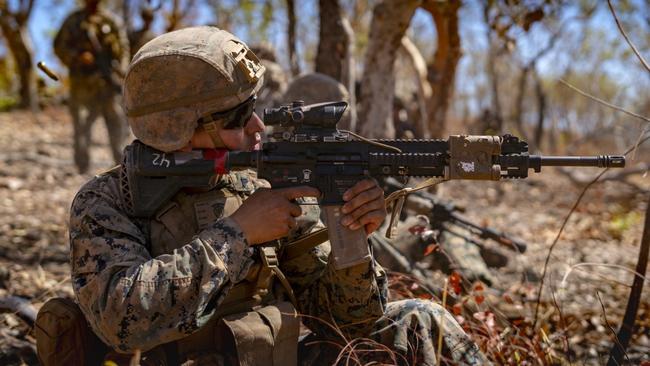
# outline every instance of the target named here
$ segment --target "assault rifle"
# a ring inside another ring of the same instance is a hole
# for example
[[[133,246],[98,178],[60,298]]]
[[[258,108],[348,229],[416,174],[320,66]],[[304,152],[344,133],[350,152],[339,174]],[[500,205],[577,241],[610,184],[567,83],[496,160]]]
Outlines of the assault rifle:
[[[259,177],[268,180],[273,188],[307,185],[318,188],[322,194],[319,204],[322,208],[332,250],[333,265],[337,268],[346,268],[371,259],[364,228],[352,230],[340,225],[342,194],[365,177],[404,176],[438,177],[442,180],[462,179],[487,180],[526,178],[530,168],[539,173],[542,166],[570,166],[625,167],[625,157],[604,155],[579,157],[564,156],[556,157],[529,155],[527,143],[511,135],[497,136],[479,136],[455,135],[446,140],[369,140],[348,131],[338,130],[336,126],[347,107],[347,102],[334,102],[306,105],[299,101],[279,108],[264,110],[264,120],[267,125],[280,127],[278,131],[272,134],[270,142],[264,143],[261,150],[247,152],[210,149],[187,152],[164,153],[140,144],[132,144],[127,152],[127,175],[136,216],[150,216],[183,187],[207,187],[214,174],[223,174],[236,169],[255,168]]]
[[[458,227],[482,240],[491,240],[501,245],[510,250],[522,253],[526,252],[527,246],[523,241],[511,237],[501,231],[474,223],[470,219],[463,215],[466,210],[450,201],[443,200],[430,193],[423,191],[417,191],[410,194],[407,200],[406,206],[412,210],[415,214],[425,215],[429,220],[432,228],[440,233],[447,232],[452,235],[457,236],[479,247],[483,247],[481,243],[454,230],[453,227]],[[389,177],[383,181],[383,187],[386,192],[390,192],[403,189],[404,185],[393,178]]]

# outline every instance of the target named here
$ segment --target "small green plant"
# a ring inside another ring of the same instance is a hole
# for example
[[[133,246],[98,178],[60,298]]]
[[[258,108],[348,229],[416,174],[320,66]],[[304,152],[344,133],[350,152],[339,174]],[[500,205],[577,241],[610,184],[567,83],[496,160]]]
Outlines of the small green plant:
[[[12,96],[0,96],[0,112],[5,112],[10,110],[14,108],[18,105],[18,99]]]

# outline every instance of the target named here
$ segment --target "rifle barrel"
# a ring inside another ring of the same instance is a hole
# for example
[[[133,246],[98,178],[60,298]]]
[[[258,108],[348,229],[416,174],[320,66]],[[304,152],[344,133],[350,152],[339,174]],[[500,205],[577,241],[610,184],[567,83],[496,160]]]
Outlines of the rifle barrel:
[[[530,166],[537,165],[532,162],[538,162],[540,166],[581,166],[605,168],[621,168],[625,167],[625,157],[620,155],[608,155],[586,156],[542,156],[532,155],[530,157],[532,165]]]

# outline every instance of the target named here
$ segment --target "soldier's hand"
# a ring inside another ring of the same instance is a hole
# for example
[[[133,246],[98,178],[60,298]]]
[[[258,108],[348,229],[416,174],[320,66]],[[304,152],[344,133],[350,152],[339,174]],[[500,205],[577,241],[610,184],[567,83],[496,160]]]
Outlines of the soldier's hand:
[[[341,219],[341,224],[355,230],[364,227],[367,235],[377,230],[387,215],[384,198],[384,192],[373,179],[366,179],[359,182],[345,192],[343,198],[346,203],[342,206],[342,211],[344,215]]]
[[[94,55],[90,52],[89,51],[86,51],[82,52],[80,56],[79,55],[80,60],[83,65],[92,65],[95,63],[95,59]]]
[[[291,229],[297,225],[296,218],[301,215],[302,211],[299,205],[291,201],[300,197],[319,197],[320,193],[318,189],[306,186],[278,189],[260,189],[250,196],[244,202],[230,217],[235,220],[242,230],[250,245],[259,244],[272,240],[281,238],[287,235]]]

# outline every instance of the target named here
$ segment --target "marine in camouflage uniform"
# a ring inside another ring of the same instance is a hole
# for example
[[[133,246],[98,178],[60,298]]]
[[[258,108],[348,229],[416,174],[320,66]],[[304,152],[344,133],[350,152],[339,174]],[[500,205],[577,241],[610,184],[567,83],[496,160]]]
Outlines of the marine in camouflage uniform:
[[[438,330],[444,326],[444,354],[452,364],[483,364],[488,362],[449,314],[431,302],[416,299],[388,304],[384,270],[374,261],[336,270],[329,262],[330,244],[326,241],[299,252],[284,250],[321,226],[318,207],[303,197],[301,212],[280,242],[258,245],[240,218],[248,204],[265,195],[269,198],[287,193],[282,190],[267,190],[268,185],[247,171],[222,175],[208,188],[180,191],[151,217],[134,217],[128,171],[125,164],[92,179],[77,194],[71,208],[70,228],[72,283],[80,307],[94,332],[118,353],[142,351],[155,362],[158,354],[170,364],[192,362],[198,364],[295,365],[299,354],[301,364],[334,364],[341,349],[328,347],[332,342],[344,343],[370,337],[421,365],[434,365]],[[212,27],[194,27],[162,35],[143,47],[131,64],[125,80],[125,105],[132,130],[142,143],[169,153],[193,144],[199,130],[215,131],[195,122],[207,115],[245,105],[261,86],[260,77],[264,70],[253,53],[235,36]],[[312,331],[310,344],[303,342],[298,353],[298,319]],[[214,146],[229,147],[222,129],[210,134]],[[367,352],[361,356],[386,361],[390,356]],[[243,129],[247,134],[257,118],[254,113]],[[262,225],[259,217],[249,217],[247,225]],[[384,201],[381,192],[375,200]]]
[[[86,0],[84,8],[74,12],[67,17],[56,36],[54,42],[54,52],[69,70],[70,87],[69,108],[74,123],[74,161],[81,174],[88,170],[90,161],[89,150],[91,143],[91,130],[94,122],[100,115],[104,119],[109,135],[110,148],[116,163],[121,162],[121,153],[127,133],[123,113],[119,104],[119,97],[121,85],[121,75],[128,60],[128,42],[126,36],[117,20],[103,10],[98,9],[99,0]]]

